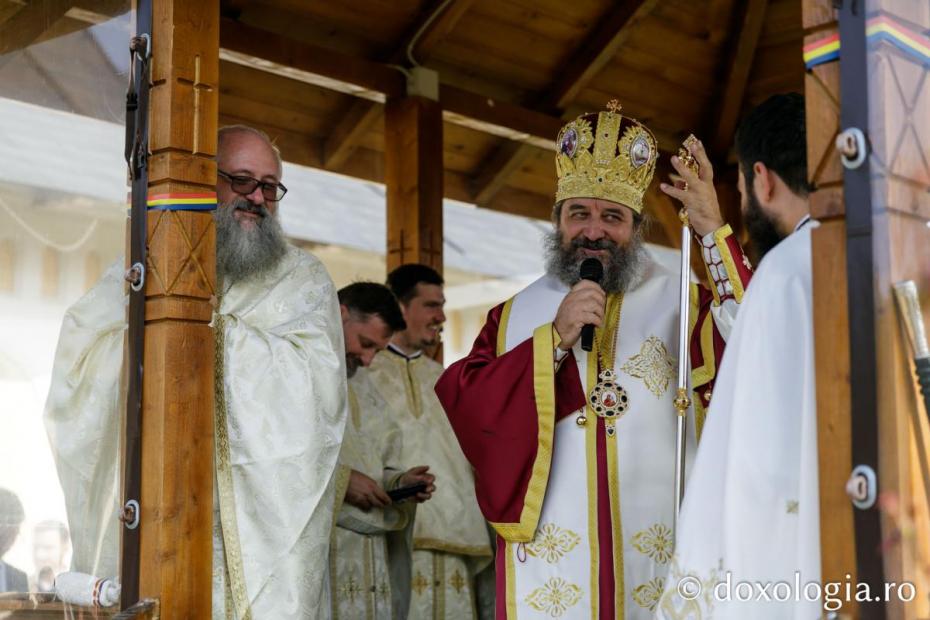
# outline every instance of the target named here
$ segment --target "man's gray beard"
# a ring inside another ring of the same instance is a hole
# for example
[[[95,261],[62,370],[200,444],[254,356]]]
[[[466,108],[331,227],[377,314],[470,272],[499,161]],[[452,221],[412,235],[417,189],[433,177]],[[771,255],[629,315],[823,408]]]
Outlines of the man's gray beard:
[[[265,206],[255,207],[241,197],[229,204],[220,207],[215,211],[217,271],[219,277],[230,283],[235,283],[268,272],[278,264],[287,251],[287,245],[284,234],[277,216],[270,213]],[[262,216],[255,222],[255,226],[248,230],[244,230],[233,214],[238,207],[261,212]]]
[[[568,248],[563,247],[561,230],[556,228],[545,235],[546,267],[547,273],[570,287],[578,283],[580,279],[580,265],[587,257],[580,251],[582,247],[594,250],[608,250],[606,261],[602,260],[604,267],[604,276],[600,284],[603,290],[608,294],[626,291],[639,277],[646,253],[639,230],[635,231],[627,245],[619,245],[606,238],[590,241],[581,236],[572,240]]]

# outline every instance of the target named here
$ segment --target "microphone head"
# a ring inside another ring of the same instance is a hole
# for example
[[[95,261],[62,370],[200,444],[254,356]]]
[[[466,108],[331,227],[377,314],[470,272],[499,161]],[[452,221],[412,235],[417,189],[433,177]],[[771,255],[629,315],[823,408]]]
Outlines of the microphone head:
[[[604,270],[601,261],[596,258],[591,257],[586,259],[581,263],[579,273],[581,279],[593,281],[599,284],[602,278]]]

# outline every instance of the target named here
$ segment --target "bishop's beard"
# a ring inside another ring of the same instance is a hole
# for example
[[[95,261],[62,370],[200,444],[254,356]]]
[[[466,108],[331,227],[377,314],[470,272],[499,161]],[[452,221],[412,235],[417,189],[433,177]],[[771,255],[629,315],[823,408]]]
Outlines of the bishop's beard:
[[[645,252],[640,231],[636,230],[628,243],[622,246],[604,237],[594,242],[581,235],[571,240],[567,248],[563,245],[562,233],[559,227],[545,234],[546,266],[547,273],[555,277],[571,288],[580,280],[580,265],[588,257],[582,252],[582,248],[594,250],[608,250],[607,256],[600,259],[604,267],[604,275],[600,284],[602,289],[608,294],[626,291],[639,276],[645,256]]]
[[[773,218],[764,212],[751,186],[747,194],[747,207],[744,216],[744,222],[752,244],[754,264],[758,265],[763,257],[786,237],[779,231]]]
[[[268,211],[267,207],[253,205],[243,198],[238,198],[231,203],[218,207],[214,215],[216,225],[217,271],[218,276],[227,282],[234,283],[268,272],[278,264],[288,249],[284,234],[277,216]],[[262,214],[253,227],[245,230],[236,219],[233,214],[237,208],[243,210]]]

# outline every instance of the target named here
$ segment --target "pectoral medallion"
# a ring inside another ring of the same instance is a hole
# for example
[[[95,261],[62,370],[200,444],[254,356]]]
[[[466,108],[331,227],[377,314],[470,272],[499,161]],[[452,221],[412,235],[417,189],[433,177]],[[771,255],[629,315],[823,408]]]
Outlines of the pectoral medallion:
[[[608,435],[612,436],[615,431],[614,422],[621,417],[627,411],[629,404],[629,398],[625,389],[616,382],[616,375],[612,369],[605,369],[599,374],[597,383],[589,395],[589,401],[592,409],[597,416],[605,419],[605,429]]]

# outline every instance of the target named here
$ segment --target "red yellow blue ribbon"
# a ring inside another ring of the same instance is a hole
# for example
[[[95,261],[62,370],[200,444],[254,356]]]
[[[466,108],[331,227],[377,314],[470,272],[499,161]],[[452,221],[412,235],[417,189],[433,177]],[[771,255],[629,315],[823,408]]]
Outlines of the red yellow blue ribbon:
[[[203,193],[172,193],[149,195],[147,205],[149,210],[178,211],[204,211],[215,210],[217,206],[216,192],[207,192]]]
[[[868,42],[873,45],[881,41],[887,42],[917,61],[930,67],[930,37],[922,34],[885,15],[880,15],[869,20],[866,25],[866,34]],[[840,54],[840,40],[838,34],[833,34],[804,45],[803,56],[806,69],[809,70],[818,65],[838,59]]]

